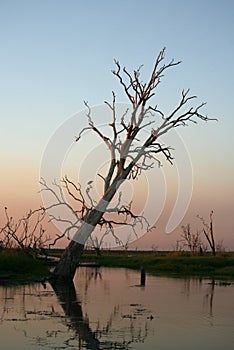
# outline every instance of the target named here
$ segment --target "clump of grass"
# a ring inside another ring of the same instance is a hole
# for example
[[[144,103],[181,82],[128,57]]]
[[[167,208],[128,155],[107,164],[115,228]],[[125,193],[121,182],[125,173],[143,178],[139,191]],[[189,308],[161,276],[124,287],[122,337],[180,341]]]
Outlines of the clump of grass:
[[[221,276],[229,276],[229,277],[234,279],[234,266],[227,266],[217,269],[217,274],[219,274]]]
[[[130,268],[139,270],[143,265],[147,272],[154,274],[163,275],[186,276],[229,278],[234,278],[234,257],[227,257],[229,256],[221,257],[205,256],[179,255],[175,256],[167,255],[162,256],[142,255],[130,255],[130,256],[118,254],[114,255],[103,254],[98,260],[98,261],[102,266]]]
[[[13,250],[3,251],[0,255],[0,280],[7,278],[11,283],[24,282],[42,279],[44,277],[48,276],[49,272],[48,267],[44,263],[21,251]]]

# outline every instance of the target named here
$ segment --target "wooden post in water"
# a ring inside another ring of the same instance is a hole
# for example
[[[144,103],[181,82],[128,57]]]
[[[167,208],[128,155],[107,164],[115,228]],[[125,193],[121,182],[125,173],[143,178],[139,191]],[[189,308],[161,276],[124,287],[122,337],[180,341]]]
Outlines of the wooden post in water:
[[[143,266],[141,266],[141,275],[140,284],[141,286],[145,286],[146,275],[145,270]]]

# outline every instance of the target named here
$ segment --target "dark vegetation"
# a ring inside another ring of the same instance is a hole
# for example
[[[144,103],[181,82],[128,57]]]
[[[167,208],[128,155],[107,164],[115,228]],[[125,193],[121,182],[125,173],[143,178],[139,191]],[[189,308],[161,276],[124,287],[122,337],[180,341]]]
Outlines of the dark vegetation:
[[[203,218],[199,217],[203,225],[203,231],[193,231],[189,224],[182,226],[182,233],[175,252],[139,251],[129,251],[127,246],[122,250],[106,251],[100,248],[98,251],[92,246],[86,246],[91,249],[84,250],[84,254],[80,257],[81,262],[96,262],[99,266],[114,267],[122,267],[140,270],[143,265],[147,273],[155,274],[157,275],[207,277],[221,279],[234,279],[234,253],[227,253],[222,249],[222,245],[216,243],[212,219],[213,211],[210,214],[210,222],[207,224]],[[0,284],[25,283],[43,280],[49,276],[51,271],[51,263],[57,265],[53,259],[48,258],[48,256],[60,258],[65,250],[52,248],[56,242],[61,237],[57,237],[54,241],[46,234],[42,225],[45,217],[45,210],[41,208],[35,210],[31,210],[24,216],[18,220],[16,220],[8,214],[7,208],[5,208],[5,221],[0,228]]]
[[[113,253],[102,253],[102,255],[95,258],[92,254],[88,253],[84,254],[81,261],[92,261],[96,260],[101,266],[112,267],[122,267],[140,270],[143,265],[146,271],[146,272],[157,275],[163,275],[179,277],[185,276],[204,277],[223,279],[234,279],[234,253],[226,253],[219,256],[212,256],[211,254],[199,255],[193,255],[188,252],[163,252],[159,253],[151,252],[119,252]]]
[[[138,270],[143,266],[147,273],[175,277],[203,277],[219,279],[229,279],[234,280],[234,253],[224,253],[213,257],[212,254],[196,255],[186,252],[165,252],[143,251],[102,251],[101,255],[97,256],[94,250],[92,251],[85,251],[81,259],[81,263],[96,263],[100,266],[107,267],[120,267]],[[35,258],[23,251],[18,249],[8,249],[0,252],[0,283],[26,283],[30,282],[41,281],[48,277],[50,273],[50,265],[46,260],[42,260]],[[59,257],[63,254],[63,249],[55,249],[50,251],[50,256]]]
[[[49,269],[46,263],[35,258],[28,254],[24,251],[16,249],[8,249],[0,252],[0,284],[11,283],[9,284],[25,283],[39,281],[45,279],[49,274]]]

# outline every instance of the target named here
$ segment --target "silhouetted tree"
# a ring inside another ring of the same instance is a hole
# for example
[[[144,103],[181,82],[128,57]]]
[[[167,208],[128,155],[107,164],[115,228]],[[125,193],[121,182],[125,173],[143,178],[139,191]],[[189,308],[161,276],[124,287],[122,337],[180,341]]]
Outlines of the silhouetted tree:
[[[197,216],[201,221],[203,225],[203,232],[206,239],[208,243],[213,255],[215,256],[216,254],[216,245],[214,233],[213,226],[213,209],[210,213],[210,220],[209,225],[205,222],[204,218],[198,215]]]
[[[106,175],[99,174],[104,183],[103,192],[100,199],[97,203],[92,199],[90,192],[92,185],[91,180],[86,189],[87,201],[84,196],[80,184],[76,184],[65,177],[62,182],[68,193],[80,205],[79,209],[69,208],[75,216],[75,221],[69,223],[67,218],[68,227],[67,232],[76,231],[53,273],[52,278],[59,279],[72,280],[85,243],[97,225],[104,228],[118,240],[115,234],[115,228],[119,223],[131,225],[133,230],[138,223],[147,225],[145,231],[150,229],[145,217],[134,215],[130,205],[122,205],[120,195],[117,203],[114,207],[110,208],[112,200],[122,183],[127,179],[137,179],[143,171],[151,169],[155,163],[161,166],[160,154],[171,164],[173,159],[170,146],[164,144],[161,139],[163,135],[180,126],[185,126],[190,123],[196,123],[198,119],[208,122],[209,118],[200,112],[204,102],[194,108],[189,103],[197,97],[189,94],[189,90],[183,90],[179,102],[173,110],[168,114],[149,103],[158,87],[165,71],[172,67],[176,66],[181,63],[172,60],[168,63],[163,63],[166,49],[162,49],[156,59],[148,82],[142,82],[140,73],[141,67],[130,73],[126,68],[122,68],[119,62],[115,61],[116,68],[113,73],[120,83],[131,106],[129,110],[117,118],[116,103],[116,97],[113,92],[112,103],[106,102],[111,114],[109,126],[112,133],[111,137],[107,136],[96,126],[92,116],[92,111],[86,101],[88,125],[77,135],[76,142],[80,139],[87,130],[91,130],[96,136],[100,138],[109,150],[110,154],[109,168]],[[63,197],[60,185],[55,183],[55,187],[58,189],[59,195],[42,179],[42,190],[49,191],[54,195],[54,203],[49,207],[70,206]],[[125,219],[118,221],[107,215],[112,213]],[[142,132],[152,126],[149,134]],[[54,220],[67,220],[55,216]],[[129,219],[134,220],[131,224]]]
[[[182,226],[181,240],[179,242],[182,247],[188,248],[190,252],[194,253],[197,252],[202,249],[202,244],[199,231],[193,232],[191,230],[190,224],[188,224]]]
[[[51,240],[47,234],[42,224],[45,218],[46,212],[44,208],[34,209],[36,210],[30,210],[18,220],[9,215],[7,207],[5,207],[5,221],[3,225],[0,229],[1,244],[3,248],[20,248],[24,250],[28,253],[33,255],[37,255],[42,249],[47,248],[49,243]]]

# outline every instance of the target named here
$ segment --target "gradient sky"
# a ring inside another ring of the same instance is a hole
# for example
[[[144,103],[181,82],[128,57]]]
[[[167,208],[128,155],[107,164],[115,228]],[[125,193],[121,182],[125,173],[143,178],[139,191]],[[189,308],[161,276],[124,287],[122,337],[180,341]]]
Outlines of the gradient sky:
[[[34,208],[41,203],[38,187],[41,160],[47,143],[57,128],[71,116],[84,108],[83,101],[88,99],[90,106],[102,104],[104,100],[110,100],[112,89],[116,92],[118,101],[126,102],[117,81],[111,73],[114,57],[131,70],[143,63],[143,76],[147,76],[159,51],[166,46],[166,60],[174,59],[182,60],[182,64],[167,72],[165,78],[160,86],[156,103],[167,110],[177,102],[182,89],[190,88],[192,94],[198,95],[198,102],[208,102],[203,111],[210,116],[218,118],[218,122],[201,123],[179,131],[189,151],[194,173],[194,189],[191,202],[182,224],[191,223],[194,230],[199,229],[200,222],[195,218],[198,213],[208,220],[210,210],[214,210],[214,222],[217,241],[222,240],[225,247],[234,250],[234,164],[233,159],[234,139],[233,134],[234,128],[233,107],[234,73],[233,65],[234,57],[234,4],[232,0],[165,1],[149,0],[142,1],[122,0],[116,1],[42,0],[38,1],[24,0],[0,0],[0,93],[1,97],[0,110],[1,125],[0,130],[1,156],[0,209],[1,213],[6,205],[13,214],[21,215],[30,208]],[[139,248],[151,248],[153,244],[160,249],[172,249],[181,228],[169,235],[164,234],[166,223],[176,197],[176,191],[172,181],[169,185],[165,208],[156,225],[157,229],[134,244]],[[176,175],[175,170],[170,169],[172,180]]]

